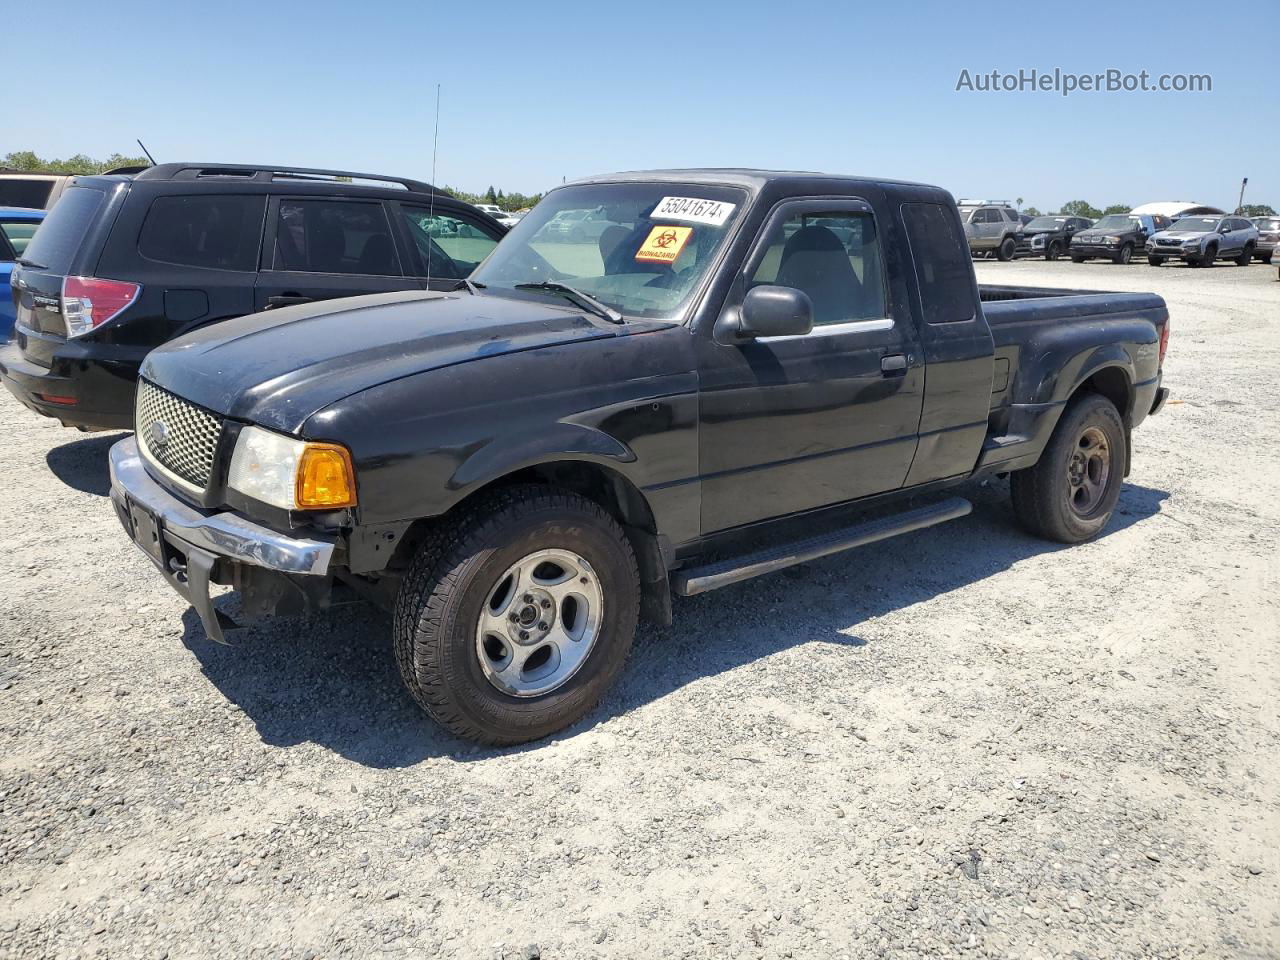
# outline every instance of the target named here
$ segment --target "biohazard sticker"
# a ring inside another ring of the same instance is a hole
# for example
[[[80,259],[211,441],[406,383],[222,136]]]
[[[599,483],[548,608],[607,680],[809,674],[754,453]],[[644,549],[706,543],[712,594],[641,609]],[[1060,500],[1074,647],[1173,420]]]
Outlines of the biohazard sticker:
[[[676,260],[693,232],[693,228],[684,226],[655,225],[636,253],[634,259],[643,262],[655,262],[671,264]]]

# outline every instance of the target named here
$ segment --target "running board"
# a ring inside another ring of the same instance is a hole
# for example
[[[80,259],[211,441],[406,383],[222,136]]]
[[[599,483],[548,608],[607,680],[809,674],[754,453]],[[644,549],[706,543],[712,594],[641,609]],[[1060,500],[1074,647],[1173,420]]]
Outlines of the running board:
[[[972,506],[968,500],[956,496],[940,502],[916,508],[894,515],[881,517],[778,547],[769,548],[710,564],[676,571],[673,576],[673,589],[677,595],[692,596],[868,544],[963,517],[971,512]]]

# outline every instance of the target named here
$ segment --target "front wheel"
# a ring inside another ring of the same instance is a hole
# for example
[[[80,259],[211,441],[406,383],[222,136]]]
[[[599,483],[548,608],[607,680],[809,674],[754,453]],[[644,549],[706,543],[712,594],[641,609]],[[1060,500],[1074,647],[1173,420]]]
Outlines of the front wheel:
[[[1121,247],[1114,260],[1115,263],[1121,265],[1127,265],[1131,262],[1133,254],[1133,246],[1126,243]]]
[[[1045,257],[1046,261],[1056,261],[1060,256],[1062,251],[1060,244],[1055,241],[1050,243],[1047,249]]]
[[[1259,255],[1261,262],[1268,265],[1272,263],[1273,257],[1273,251],[1267,251]]]
[[[1083,255],[1071,254],[1071,258],[1072,262],[1078,264],[1084,262],[1085,258]]]
[[[396,656],[401,676],[413,697],[434,719],[458,736],[492,745],[510,745],[538,739],[569,726],[591,710],[620,673],[631,647],[638,617],[640,593],[637,563],[628,538],[614,519],[598,505],[575,494],[534,486],[519,486],[486,494],[430,535],[414,559],[397,595],[394,627]]]
[[[1213,267],[1217,258],[1218,248],[1211,245],[1200,259],[1199,266],[1206,268]]]
[[[1150,266],[1160,267],[1164,262],[1164,258],[1159,256],[1152,255],[1148,255],[1147,259]]]
[[[1011,236],[1006,236],[1001,241],[997,251],[997,258],[1002,262],[1008,262],[1013,259],[1016,251],[1016,240]]]
[[[1096,394],[1085,394],[1069,403],[1038,462],[1032,467],[1011,474],[1012,501],[1017,519],[1030,533],[1068,544],[1081,543],[1098,535],[1109,522],[1119,498],[1127,455],[1126,434],[1119,413],[1110,400]]]

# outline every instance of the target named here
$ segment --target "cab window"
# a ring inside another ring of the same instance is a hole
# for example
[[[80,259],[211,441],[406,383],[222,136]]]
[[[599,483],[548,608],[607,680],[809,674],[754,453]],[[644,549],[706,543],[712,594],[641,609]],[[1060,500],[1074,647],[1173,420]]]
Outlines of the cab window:
[[[764,255],[750,277],[749,286],[768,285],[788,286],[806,292],[813,304],[815,326],[828,325],[887,317],[885,283],[879,244],[874,219],[870,213],[845,211],[813,212],[805,211],[777,223],[771,229]]]
[[[301,272],[387,276],[402,276],[402,271],[382,203],[282,198],[279,202],[274,262],[276,270]]]

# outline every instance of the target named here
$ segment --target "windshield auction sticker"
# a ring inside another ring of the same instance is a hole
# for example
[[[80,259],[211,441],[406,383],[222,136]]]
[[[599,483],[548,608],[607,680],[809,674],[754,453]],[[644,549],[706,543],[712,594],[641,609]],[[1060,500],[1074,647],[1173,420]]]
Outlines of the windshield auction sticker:
[[[654,219],[665,219],[701,223],[713,226],[722,226],[736,209],[736,204],[698,198],[680,197],[665,197],[660,200],[650,216]]]
[[[655,225],[634,256],[634,260],[642,262],[674,263],[693,232],[693,228],[685,226]]]

